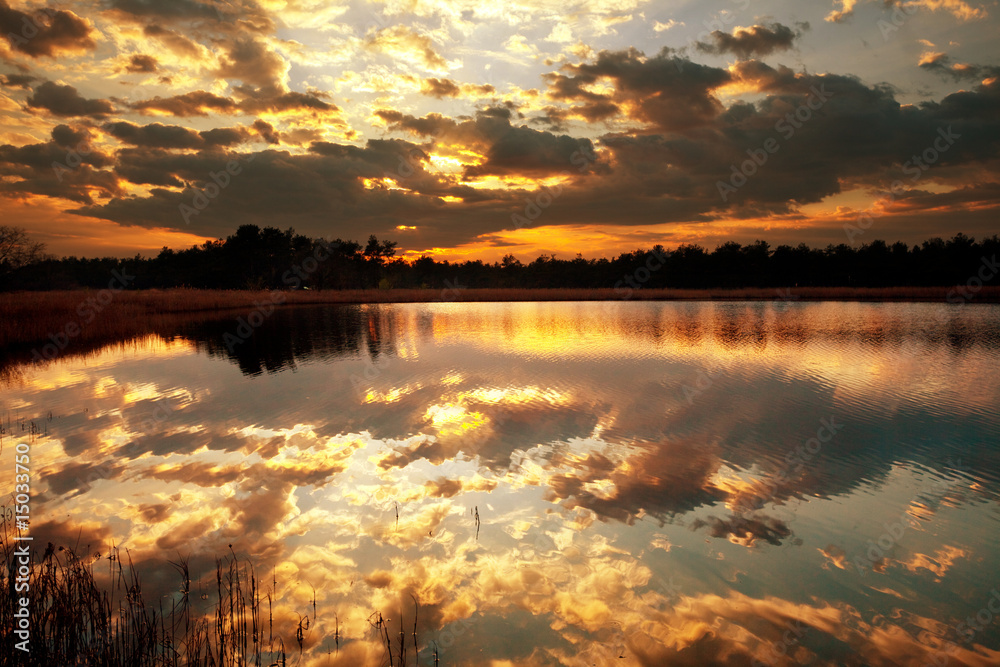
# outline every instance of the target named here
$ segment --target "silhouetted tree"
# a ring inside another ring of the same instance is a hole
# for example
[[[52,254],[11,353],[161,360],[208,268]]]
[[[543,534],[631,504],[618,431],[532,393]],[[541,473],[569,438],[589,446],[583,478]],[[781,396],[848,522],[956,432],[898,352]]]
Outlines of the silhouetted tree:
[[[854,248],[844,243],[815,249],[806,245],[770,247],[764,240],[745,245],[727,241],[710,252],[700,246],[686,243],[669,252],[661,246],[625,252],[610,258],[588,259],[579,254],[567,261],[545,253],[525,265],[510,253],[492,264],[477,259],[455,263],[424,256],[411,263],[395,256],[397,243],[371,236],[363,247],[358,241],[338,239],[331,242],[298,234],[292,229],[243,225],[228,237],[181,250],[165,248],[152,258],[44,258],[40,245],[27,242],[23,233],[13,235],[3,227],[6,238],[30,244],[26,252],[4,265],[6,289],[57,289],[106,286],[114,269],[136,275],[130,289],[186,287],[234,289],[261,288],[361,289],[383,286],[445,289],[450,286],[522,288],[574,287],[606,288],[632,281],[640,288],[706,288],[823,286],[963,285],[1000,251],[1000,239],[994,236],[978,241],[961,233],[947,241],[934,237],[917,246],[873,240]]]
[[[38,262],[45,258],[44,253],[45,243],[31,241],[25,229],[15,226],[0,226],[0,285],[11,274],[21,268]]]

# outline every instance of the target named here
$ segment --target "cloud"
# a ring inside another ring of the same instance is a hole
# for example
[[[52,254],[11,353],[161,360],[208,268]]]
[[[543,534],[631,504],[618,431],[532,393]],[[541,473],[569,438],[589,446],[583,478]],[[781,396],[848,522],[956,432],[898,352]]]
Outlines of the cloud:
[[[887,86],[866,86],[853,77],[796,73],[786,67],[772,68],[758,61],[744,61],[728,72],[743,88],[765,94],[756,104],[735,103],[699,128],[630,137],[624,136],[604,138],[603,143],[615,153],[616,173],[630,172],[634,190],[645,180],[651,191],[678,192],[685,190],[693,199],[703,198],[704,205],[714,208],[723,206],[717,184],[729,182],[732,168],[770,139],[779,142],[780,151],[767,159],[767,177],[748,179],[736,196],[739,206],[754,206],[755,212],[788,210],[789,202],[818,201],[841,190],[851,180],[888,183],[890,169],[935,140],[938,130],[952,124],[955,132],[968,131],[979,139],[958,144],[938,161],[937,174],[943,174],[946,164],[986,158],[990,151],[981,145],[997,146],[996,130],[972,120],[982,114],[998,93],[995,84],[948,96],[940,103],[928,103],[920,107],[901,107]],[[818,105],[820,93],[827,99],[817,111],[808,110],[809,122],[793,127],[787,117],[808,104]],[[709,203],[714,188],[718,204]],[[864,140],[859,140],[858,128],[864,128]]]
[[[257,86],[269,93],[279,93],[287,91],[287,80],[290,64],[282,57],[260,39],[250,38],[239,38],[231,45],[216,75],[225,78],[238,79],[249,85]]]
[[[554,473],[548,480],[547,499],[559,502],[568,509],[582,507],[593,511],[603,520],[612,519],[631,524],[644,513],[660,518],[692,510],[700,505],[713,503],[725,494],[710,481],[717,468],[717,458],[699,443],[662,441],[637,447],[625,460],[615,461],[599,453],[590,453],[573,463],[567,471]],[[644,475],[635,476],[633,470],[644,470]]]
[[[584,105],[613,104],[644,123],[636,132],[608,134],[596,141],[515,123],[509,107],[490,107],[464,119],[431,113],[419,117],[386,107],[374,112],[391,130],[413,135],[418,141],[371,140],[362,147],[314,140],[317,134],[283,130],[279,138],[291,145],[313,142],[307,155],[272,150],[260,152],[223,194],[186,226],[177,208],[190,202],[196,191],[158,189],[199,183],[240,155],[192,155],[180,160],[166,154],[121,150],[114,170],[123,179],[156,186],[145,195],[84,206],[76,211],[126,224],[184,229],[208,235],[226,235],[234,218],[254,224],[292,226],[307,233],[351,236],[359,226],[374,233],[392,233],[397,225],[417,226],[420,243],[453,245],[512,229],[511,215],[524,209],[524,196],[539,187],[529,179],[563,177],[558,205],[545,210],[545,226],[600,224],[641,225],[711,220],[718,216],[793,215],[799,206],[857,187],[884,188],[902,176],[900,164],[934,141],[942,127],[962,136],[925,177],[941,180],[973,177],[984,185],[996,180],[980,167],[1000,146],[1000,123],[992,112],[999,95],[996,82],[918,105],[901,105],[887,86],[868,86],[852,76],[810,74],[751,60],[723,69],[691,64],[667,56],[643,59],[636,53],[600,54],[595,62],[572,66],[549,90]],[[202,92],[134,104],[146,114],[165,108],[177,115],[206,115],[206,103],[239,114],[247,102]],[[766,177],[752,178],[727,201],[721,200],[718,183],[728,183],[733,169],[768,140],[779,141],[781,150],[767,158]],[[715,86],[732,84],[756,94],[756,103],[732,102],[727,108],[712,94]],[[820,89],[827,98],[789,138],[779,128],[792,129],[787,117],[815,100]],[[509,189],[471,187],[466,183],[485,178],[526,179],[523,185]],[[692,107],[667,108],[668,100],[686,97],[701,101]],[[980,201],[991,196],[988,186],[966,194]],[[363,178],[382,184],[387,177],[395,186],[365,187]],[[434,167],[444,159],[456,161],[451,172]],[[296,193],[294,204],[273,192]],[[585,159],[583,172],[574,163],[574,156]],[[259,124],[254,130],[263,138],[269,132]],[[442,196],[461,201],[446,206]]]
[[[590,139],[580,139],[510,124],[511,111],[503,107],[493,107],[478,111],[475,118],[459,123],[438,114],[432,114],[419,118],[391,110],[379,110],[375,114],[386,121],[391,129],[403,130],[419,135],[436,137],[440,140],[457,142],[465,147],[480,151],[485,158],[481,163],[464,167],[464,177],[471,178],[488,175],[514,175],[537,176],[550,175],[573,169],[580,156],[594,156],[594,148]]]
[[[51,57],[94,49],[97,45],[92,36],[93,29],[89,22],[70,11],[46,9],[28,13],[12,9],[6,0],[0,0],[0,34],[6,38],[12,48],[33,57]]]
[[[487,84],[476,85],[472,84],[458,84],[451,79],[430,77],[422,81],[420,93],[437,98],[465,96],[470,97],[479,97],[496,93],[494,86]]]
[[[79,143],[88,137],[86,132],[59,125],[52,130],[53,141],[16,147],[9,145],[0,145],[0,176],[13,177],[0,179],[0,194],[11,197],[23,197],[33,194],[53,197],[88,205],[94,203],[92,192],[107,197],[121,193],[117,178],[107,167],[113,165],[113,159],[100,151]]]
[[[590,139],[579,139],[566,135],[558,135],[521,126],[513,127],[506,121],[494,120],[489,123],[500,126],[499,135],[486,151],[486,161],[481,164],[467,167],[466,177],[489,175],[528,175],[543,176],[563,172],[575,168],[575,162],[582,157],[596,155]],[[487,132],[497,131],[490,128]]]
[[[201,116],[207,116],[209,111],[220,113],[232,114],[238,110],[239,106],[235,100],[202,90],[198,90],[165,98],[157,97],[129,104],[131,108],[142,113],[162,113],[180,117]]]
[[[522,35],[516,34],[506,40],[502,45],[505,51],[525,55],[537,54],[538,50],[537,46],[528,43],[527,38]]]
[[[676,56],[667,48],[654,57],[648,58],[636,49],[615,52],[601,51],[594,62],[563,66],[562,73],[552,73],[546,76],[549,86],[547,93],[553,100],[583,103],[571,109],[591,120],[603,119],[626,109],[631,120],[644,122],[666,130],[683,130],[706,124],[723,112],[724,108],[711,91],[732,81],[726,70],[694,63]],[[602,81],[609,81],[614,85],[612,91],[598,92],[591,88]]]
[[[68,498],[72,498],[90,490],[92,482],[99,479],[116,478],[124,472],[126,466],[119,462],[106,462],[101,464],[91,463],[70,463],[54,471],[48,472],[42,476],[48,492],[54,494]]]
[[[435,480],[429,480],[424,483],[424,490],[428,497],[450,498],[462,493],[471,492],[492,491],[498,486],[497,482],[477,476],[473,479],[468,481],[456,478],[452,479],[441,477]]]
[[[662,32],[670,30],[675,27],[681,26],[682,28],[685,24],[684,22],[680,22],[673,19],[669,19],[669,20],[665,22],[655,21],[653,27],[656,32]]]
[[[137,101],[128,105],[133,109],[144,114],[162,114],[180,117],[208,116],[210,112],[229,115],[303,111],[311,113],[333,114],[340,110],[337,106],[320,99],[319,94],[314,92],[304,93],[294,91],[280,92],[269,86],[263,89],[241,87],[235,88],[239,99],[221,96],[204,90],[200,90],[164,98],[158,96],[151,99]]]
[[[30,84],[39,78],[31,75],[6,74],[8,75],[0,75],[0,84],[7,87],[13,88],[30,89]]]
[[[66,148],[72,148],[90,141],[90,132],[85,128],[72,128],[64,124],[61,124],[52,129],[51,135],[55,143],[59,146]]]
[[[291,91],[272,94],[270,89],[261,91],[238,88],[237,91],[245,96],[239,103],[239,109],[245,113],[254,114],[265,112],[272,112],[307,111],[313,113],[331,114],[339,111],[339,107],[334,104],[323,101],[320,93]]]
[[[769,55],[777,51],[787,50],[793,47],[795,39],[801,36],[803,30],[809,30],[808,23],[802,24],[799,31],[794,31],[790,28],[779,23],[774,23],[767,25],[755,25],[748,28],[736,27],[731,34],[718,30],[711,32],[712,42],[696,42],[695,46],[699,51],[719,55],[730,53],[744,59]]]
[[[987,14],[985,9],[972,7],[963,0],[884,0],[883,4],[887,7],[898,7],[910,14],[914,13],[909,8],[921,8],[931,11],[943,10],[964,21],[986,18]],[[839,4],[840,8],[832,11],[825,17],[825,21],[833,23],[842,23],[853,16],[858,0],[835,0],[835,5]]]
[[[940,52],[935,52],[927,51],[922,54],[918,63],[918,67],[929,69],[947,68],[944,67],[950,60],[946,53]]]
[[[160,523],[170,518],[174,511],[174,507],[168,503],[140,503],[136,508],[139,516],[144,523],[151,524]]]
[[[858,0],[836,0],[836,3],[840,3],[840,9],[831,11],[825,18],[825,21],[833,23],[840,23],[844,22],[853,15],[855,6],[856,6]]]
[[[111,8],[136,16],[173,19],[178,18],[200,18],[223,19],[219,4],[201,2],[194,0],[111,0]]]
[[[199,58],[202,54],[202,47],[190,39],[177,32],[156,24],[151,24],[144,27],[143,31],[144,35],[157,39],[173,53],[176,55],[192,58]]]
[[[895,4],[904,7],[920,7],[932,11],[944,10],[959,19],[965,21],[977,20],[986,18],[988,14],[985,9],[973,7],[963,0],[913,0],[909,2],[903,2],[900,0],[892,0],[891,4]]]
[[[396,218],[431,215],[441,206],[432,198],[409,192],[366,190],[362,180],[398,176],[399,164],[408,164],[410,150],[418,150],[414,144],[400,141],[370,140],[365,148],[321,142],[313,143],[308,155],[269,150],[254,154],[252,162],[245,155],[218,151],[178,154],[157,149],[123,149],[118,151],[117,174],[134,182],[176,187],[188,182],[193,186],[181,192],[153,188],[148,196],[113,200],[101,205],[79,209],[82,214],[114,219],[124,224],[158,227],[188,227],[178,211],[181,204],[190,205],[198,189],[207,183],[211,173],[225,170],[227,162],[237,159],[242,165],[242,171],[210,206],[192,218],[190,228],[214,236],[230,234],[233,215],[250,224],[293,226],[297,229],[316,230],[323,228],[321,235],[333,233],[347,238],[356,233],[357,225],[366,225],[380,234],[383,225]],[[420,168],[419,163],[413,163],[414,171],[408,176],[407,185],[419,189],[438,183]]]
[[[693,531],[707,526],[709,534],[717,538],[728,538],[735,543],[753,547],[757,541],[762,540],[779,547],[783,539],[791,535],[791,531],[785,522],[778,519],[758,513],[750,516],[734,515],[727,519],[710,516],[706,520],[698,519],[690,524]]]
[[[128,63],[125,68],[126,73],[154,73],[158,70],[157,65],[157,60],[153,56],[141,54],[131,55]]]
[[[249,137],[249,132],[244,128],[219,128],[198,132],[187,128],[156,123],[142,126],[123,121],[103,125],[104,130],[119,140],[135,146],[170,149],[192,149],[213,148],[238,144],[246,141]]]
[[[278,136],[281,141],[288,144],[300,146],[309,144],[322,140],[322,131],[315,128],[297,128],[283,131]],[[256,120],[254,125],[256,126]]]
[[[219,233],[239,215],[262,223],[269,214],[310,233],[324,233],[331,209],[341,211],[330,224],[348,236],[359,225],[392,232],[397,226],[417,227],[405,240],[415,248],[476,242],[498,245],[512,241],[513,217],[539,189],[541,179],[559,179],[561,194],[535,225],[578,230],[590,225],[716,224],[719,219],[802,215],[802,207],[850,190],[877,191],[899,177],[903,161],[932,141],[939,126],[951,124],[963,139],[926,174],[927,183],[953,187],[961,170],[968,181],[952,199],[989,200],[993,180],[985,165],[997,143],[990,108],[997,98],[988,66],[953,64],[943,56],[920,67],[970,84],[967,89],[946,97],[913,99],[895,90],[848,75],[795,71],[754,60],[798,45],[806,26],[759,20],[749,28],[714,32],[691,52],[732,56],[740,62],[722,68],[693,62],[675,50],[566,50],[553,65],[525,57],[532,41],[516,39],[525,24],[511,24],[494,38],[499,49],[506,40],[526,46],[519,62],[548,68],[541,93],[446,73],[464,58],[471,73],[479,65],[446,29],[394,24],[361,33],[331,29],[344,79],[329,73],[329,61],[292,35],[265,29],[280,22],[281,10],[265,16],[257,4],[196,1],[115,0],[99,20],[113,51],[106,60],[120,72],[142,76],[169,69],[170,78],[145,91],[112,75],[83,90],[18,74],[3,76],[8,109],[25,106],[17,87],[33,86],[25,108],[44,111],[27,120],[50,127],[64,120],[98,119],[122,145],[106,165],[82,170],[101,187],[56,187],[36,174],[23,184],[12,176],[4,185],[5,194],[24,197],[35,189],[90,202],[79,209],[125,224],[177,226],[184,223],[176,213],[223,158],[246,159],[232,149],[249,140],[289,149],[258,151],[242,177],[191,223],[206,233]],[[730,199],[722,201],[717,186],[768,139],[780,140],[780,150]],[[834,94],[788,140],[775,128],[814,97],[814,85]],[[386,81],[407,84],[360,91],[346,70],[363,79],[384,68]],[[897,198],[898,207],[928,205],[947,196],[922,186],[922,194]],[[115,178],[141,186],[125,200],[105,196]],[[303,196],[267,203],[269,181]],[[462,20],[480,26],[500,15],[477,10]],[[407,141],[363,142],[364,135],[387,131]],[[650,20],[649,37],[662,36],[677,23]],[[959,2],[939,2],[920,7],[962,13]],[[23,144],[35,130],[20,128],[3,140]],[[570,24],[580,39],[589,40],[587,20]],[[600,20],[639,16],[631,5]],[[559,26],[550,21],[530,34],[537,40]],[[492,76],[508,77],[506,62],[491,67]],[[124,96],[107,92],[122,84],[132,86]],[[323,91],[343,86],[344,101]],[[374,112],[376,128],[361,127]],[[431,112],[436,100],[449,111]],[[308,4],[296,3],[296,11],[308,13]],[[854,2],[835,6],[852,12]]]
[[[253,127],[260,137],[270,144],[278,144],[280,141],[279,133],[275,131],[274,127],[268,122],[259,119],[254,121]]]
[[[99,99],[84,99],[73,86],[57,84],[51,81],[47,81],[34,89],[34,94],[27,99],[27,103],[30,108],[45,109],[54,115],[70,117],[77,116],[87,116],[100,119],[115,112],[114,108],[109,100]]]
[[[372,32],[366,39],[365,46],[368,50],[386,55],[396,59],[423,64],[423,68],[432,71],[447,71],[448,63],[436,50],[430,37],[426,36],[407,26],[397,25]]]
[[[33,536],[39,543],[48,542],[61,547],[65,546],[78,556],[86,558],[91,554],[97,554],[106,553],[114,537],[110,526],[93,521],[80,522],[70,521],[49,520],[31,524]]]
[[[964,63],[953,63],[947,53],[928,51],[922,54],[918,63],[919,68],[953,78],[955,81],[968,80],[980,81],[987,78],[1000,76],[1000,67],[994,66],[983,66]]]

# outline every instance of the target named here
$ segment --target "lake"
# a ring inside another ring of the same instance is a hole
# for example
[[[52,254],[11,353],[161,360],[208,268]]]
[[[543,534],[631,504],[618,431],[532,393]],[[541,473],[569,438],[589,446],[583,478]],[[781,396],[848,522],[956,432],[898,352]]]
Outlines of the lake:
[[[288,308],[241,328],[235,318],[182,325],[173,337],[152,336],[34,366],[7,369],[2,396],[4,470],[13,469],[14,443],[31,440],[35,545],[53,541],[99,563],[113,542],[143,576],[143,599],[169,612],[183,595],[174,562],[190,562],[190,603],[196,613],[216,613],[216,558],[251,565],[272,602],[262,622],[303,666],[390,664],[453,665],[1000,665],[1000,305],[770,302],[454,303]]]

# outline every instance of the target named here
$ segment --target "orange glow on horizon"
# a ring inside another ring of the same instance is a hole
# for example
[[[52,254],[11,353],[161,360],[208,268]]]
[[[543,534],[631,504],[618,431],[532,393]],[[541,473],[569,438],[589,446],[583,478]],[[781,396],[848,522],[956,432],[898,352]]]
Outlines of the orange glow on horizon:
[[[76,205],[39,196],[26,200],[15,200],[0,198],[0,217],[8,224],[31,228],[33,238],[46,244],[46,252],[58,256],[102,257],[107,256],[127,257],[139,254],[146,256],[156,255],[164,246],[174,249],[184,249],[216,239],[216,237],[158,227],[151,228],[120,225],[114,222],[69,213]]]

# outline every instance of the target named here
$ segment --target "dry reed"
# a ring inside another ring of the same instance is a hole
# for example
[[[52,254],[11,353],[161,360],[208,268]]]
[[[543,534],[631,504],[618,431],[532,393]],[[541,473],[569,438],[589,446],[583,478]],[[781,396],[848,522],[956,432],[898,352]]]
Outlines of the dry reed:
[[[76,666],[131,667],[260,667],[286,664],[287,657],[281,637],[263,633],[260,583],[251,564],[232,555],[216,561],[215,613],[197,614],[192,609],[190,571],[186,560],[173,563],[183,581],[178,593],[172,597],[170,611],[155,607],[144,600],[140,579],[127,550],[113,548],[104,557],[79,556],[72,550],[50,544],[40,558],[34,551],[29,591],[15,594],[14,532],[6,516],[0,529],[0,547],[3,587],[0,596],[0,625],[6,629],[14,627],[19,596],[28,596],[30,620],[30,651],[26,653],[15,648],[18,638],[11,632],[0,633],[0,667],[18,665],[28,667]],[[109,569],[106,579],[93,568],[105,560]]]

